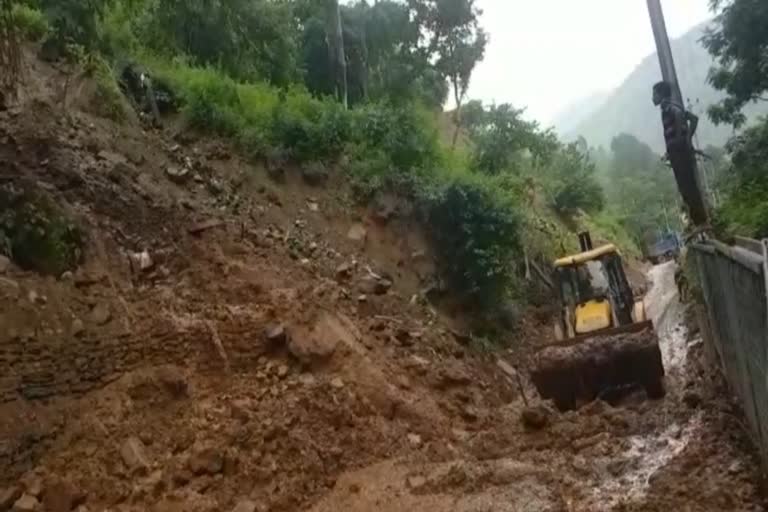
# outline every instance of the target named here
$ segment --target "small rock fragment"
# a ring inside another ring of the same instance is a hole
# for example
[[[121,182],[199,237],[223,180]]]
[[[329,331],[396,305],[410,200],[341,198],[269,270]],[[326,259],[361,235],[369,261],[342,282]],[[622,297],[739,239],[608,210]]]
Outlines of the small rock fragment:
[[[342,379],[337,377],[333,379],[332,379],[330,383],[333,388],[338,389],[342,389],[345,385]]]
[[[204,474],[215,475],[222,472],[224,464],[224,460],[222,454],[213,448],[205,448],[194,453],[190,458],[188,462],[188,466],[192,473],[199,476]]]
[[[406,482],[408,487],[412,490],[417,490],[422,487],[426,485],[427,481],[425,477],[420,475],[414,475],[408,477]]]
[[[531,430],[540,430],[544,428],[549,424],[550,414],[548,410],[541,406],[534,406],[532,407],[528,407],[523,410],[521,414],[521,420],[525,428]]]
[[[111,312],[108,305],[104,303],[98,303],[93,309],[90,314],[90,318],[91,322],[97,325],[104,325],[111,320]]]
[[[422,439],[420,435],[413,433],[409,433],[407,436],[408,441],[410,445],[416,448],[420,447],[422,444]]]
[[[24,494],[14,503],[12,508],[12,512],[34,512],[37,510],[39,503],[35,497],[28,494]]]
[[[285,327],[281,324],[276,324],[278,325],[273,325],[266,328],[264,334],[265,338],[268,342],[272,344],[279,345],[285,343],[287,336]]]
[[[170,181],[179,184],[186,182],[189,178],[191,173],[189,168],[185,167],[168,166],[165,171],[166,175]]]
[[[277,374],[280,379],[283,379],[288,375],[289,371],[289,367],[286,365],[280,365],[278,368]]]
[[[358,242],[362,242],[366,240],[367,236],[367,230],[363,225],[359,223],[354,223],[348,231],[347,236],[349,239]]]
[[[120,454],[127,468],[131,471],[147,471],[149,464],[145,451],[144,445],[138,437],[132,436],[124,441],[120,449]]]
[[[344,280],[349,278],[352,273],[353,267],[350,263],[346,263],[346,262],[339,265],[336,270],[336,276],[338,280]]]

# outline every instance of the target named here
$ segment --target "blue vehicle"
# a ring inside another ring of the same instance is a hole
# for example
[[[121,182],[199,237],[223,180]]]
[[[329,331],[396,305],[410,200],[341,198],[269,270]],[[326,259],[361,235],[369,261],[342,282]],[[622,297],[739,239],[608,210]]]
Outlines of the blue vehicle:
[[[676,258],[679,254],[682,246],[682,240],[679,233],[672,231],[659,233],[652,242],[648,243],[646,247],[646,256],[652,263],[656,264]]]

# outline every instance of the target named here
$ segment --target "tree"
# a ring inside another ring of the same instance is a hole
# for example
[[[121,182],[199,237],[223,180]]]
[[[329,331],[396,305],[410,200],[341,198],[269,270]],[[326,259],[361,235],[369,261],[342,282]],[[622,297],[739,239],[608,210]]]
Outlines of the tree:
[[[9,100],[16,96],[18,84],[21,72],[21,53],[19,40],[13,13],[13,2],[10,0],[0,0],[0,69],[4,70],[0,77],[0,108],[4,107]]]
[[[478,19],[482,12],[475,6],[475,0],[410,0],[410,4],[414,12],[415,18],[424,31],[428,44],[425,50],[430,57],[434,56],[437,70],[451,83],[455,104],[455,127],[452,144],[455,148],[461,123],[461,108],[469,87],[472,73],[478,62],[482,61],[488,40],[486,33],[479,25]]]
[[[745,123],[746,118],[742,111],[743,107],[753,101],[768,101],[768,32],[768,3],[763,0],[711,0],[712,9],[718,13],[715,19],[715,26],[707,32],[703,40],[703,44],[717,61],[717,65],[710,72],[709,81],[714,88],[725,92],[727,96],[724,100],[710,107],[708,113],[714,123],[728,123],[738,127]]]
[[[332,62],[334,63],[336,88],[337,96],[340,102],[348,109],[347,63],[344,48],[344,41],[340,8],[338,0],[327,0],[329,26],[328,33],[328,39],[334,41],[328,46],[332,49],[333,55]]]

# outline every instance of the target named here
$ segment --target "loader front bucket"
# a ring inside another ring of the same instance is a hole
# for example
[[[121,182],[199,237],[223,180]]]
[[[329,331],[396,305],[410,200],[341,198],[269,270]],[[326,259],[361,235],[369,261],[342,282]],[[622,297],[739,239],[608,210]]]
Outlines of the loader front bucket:
[[[536,354],[531,375],[534,384],[543,398],[552,399],[559,410],[571,410],[615,390],[636,386],[644,388],[649,398],[661,398],[664,394],[663,378],[664,369],[657,337],[650,320],[601,332],[595,335],[577,337],[550,345],[542,349]]]

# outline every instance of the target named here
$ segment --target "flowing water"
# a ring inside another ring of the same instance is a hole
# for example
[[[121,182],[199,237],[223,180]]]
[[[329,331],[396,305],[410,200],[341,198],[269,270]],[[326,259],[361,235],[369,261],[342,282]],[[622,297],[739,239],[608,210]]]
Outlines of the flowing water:
[[[602,505],[609,508],[623,501],[637,501],[643,498],[649,486],[650,477],[684,450],[696,433],[702,419],[700,414],[695,414],[683,424],[670,420],[662,424],[652,433],[629,437],[629,448],[617,458],[624,462],[627,470],[616,476],[609,476],[596,484],[594,495]],[[649,316],[653,321],[658,336],[666,374],[665,380],[669,395],[683,388],[687,355],[690,344],[700,342],[691,339],[685,323],[685,306],[679,300],[675,277],[676,263],[670,262],[653,267],[647,275],[652,285],[646,297],[646,307]]]

